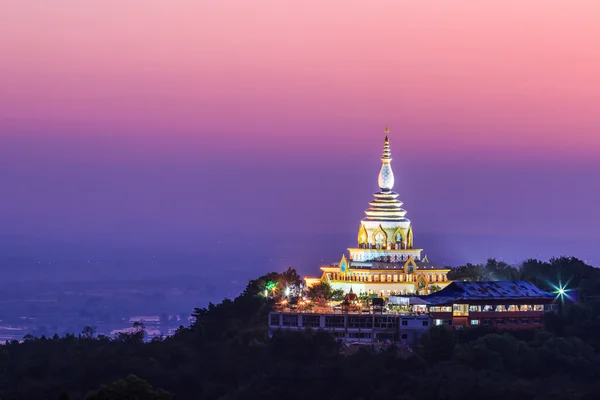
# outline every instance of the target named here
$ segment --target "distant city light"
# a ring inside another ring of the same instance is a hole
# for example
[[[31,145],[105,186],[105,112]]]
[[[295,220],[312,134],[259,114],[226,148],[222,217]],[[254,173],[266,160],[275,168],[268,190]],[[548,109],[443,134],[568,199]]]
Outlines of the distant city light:
[[[286,287],[284,292],[285,294],[285,296],[289,296],[290,294],[290,287],[288,287],[290,286]]]

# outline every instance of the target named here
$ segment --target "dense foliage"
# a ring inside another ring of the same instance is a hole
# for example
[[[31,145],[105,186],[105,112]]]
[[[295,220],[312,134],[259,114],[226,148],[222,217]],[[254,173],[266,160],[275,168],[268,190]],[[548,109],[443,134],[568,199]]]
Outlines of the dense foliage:
[[[174,336],[145,343],[143,326],[116,339],[95,336],[89,330],[79,336],[28,338],[21,343],[12,342],[0,347],[0,399],[127,399],[278,399],[481,399],[595,399],[600,389],[600,341],[596,338],[600,323],[600,309],[596,301],[600,295],[600,272],[574,258],[563,258],[544,263],[529,259],[521,269],[503,265],[492,260],[486,266],[466,266],[453,270],[453,279],[479,279],[486,274],[518,273],[521,278],[529,279],[548,290],[560,280],[573,290],[566,293],[579,299],[578,304],[567,299],[559,314],[547,320],[547,331],[513,334],[475,329],[454,332],[443,328],[434,328],[421,346],[408,356],[394,347],[379,352],[367,347],[353,354],[345,352],[346,347],[324,332],[276,334],[271,340],[267,335],[267,315],[273,304],[273,295],[265,297],[264,292],[270,281],[280,288],[302,284],[294,270],[289,270],[282,274],[272,273],[251,282],[238,298],[195,310],[196,321],[190,327],[181,327]]]

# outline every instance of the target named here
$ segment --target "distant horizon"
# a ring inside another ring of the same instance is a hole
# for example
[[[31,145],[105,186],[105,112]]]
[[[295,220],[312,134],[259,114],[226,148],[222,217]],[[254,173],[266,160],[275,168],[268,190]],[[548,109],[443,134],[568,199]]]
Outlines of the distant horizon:
[[[20,236],[0,235],[0,263],[3,267],[3,277],[6,281],[17,280],[50,280],[58,282],[85,280],[106,280],[158,279],[162,277],[191,276],[204,277],[218,286],[227,285],[218,276],[238,276],[242,282],[273,271],[280,272],[290,267],[296,268],[302,275],[316,275],[321,265],[337,262],[348,247],[353,247],[354,234],[294,234],[268,234],[264,237],[275,245],[270,246],[259,240],[253,240],[250,234],[240,235],[244,242],[234,247],[216,245],[211,241],[202,240],[176,244],[145,240],[135,243],[120,241],[97,241],[98,237],[81,237],[64,241],[59,239],[31,241],[27,236]],[[523,240],[519,238],[488,237],[479,235],[461,235],[419,234],[418,248],[423,248],[430,261],[437,265],[454,267],[468,264],[484,264],[489,257],[514,265],[518,265],[530,258],[546,261],[554,257],[576,257],[593,266],[597,267],[600,253],[586,250],[593,247],[593,240],[567,242],[556,239]],[[305,244],[316,238],[327,238],[325,242],[318,242],[307,248]],[[197,239],[208,239],[204,236]]]

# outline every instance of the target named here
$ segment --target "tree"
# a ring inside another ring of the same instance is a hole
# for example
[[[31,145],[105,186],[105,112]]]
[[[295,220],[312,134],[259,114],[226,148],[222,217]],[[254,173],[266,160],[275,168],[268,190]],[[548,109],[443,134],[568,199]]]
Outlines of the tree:
[[[520,275],[518,269],[502,261],[499,262],[495,259],[491,258],[488,259],[486,264],[483,268],[483,276],[484,280],[518,280]]]
[[[86,396],[86,400],[167,400],[172,400],[172,394],[161,389],[156,390],[147,382],[134,375],[130,375],[123,379],[122,379],[108,385],[104,386],[97,390],[89,393]]]
[[[137,321],[132,324],[133,331],[129,332],[122,332],[117,334],[117,339],[123,342],[136,343],[143,343],[146,333],[146,328],[143,321]]]
[[[257,279],[249,281],[247,286],[243,293],[244,296],[258,296],[256,295],[264,296],[264,292],[267,285],[269,281],[277,282],[280,276],[281,275],[275,272],[272,272],[262,276]]]
[[[344,291],[341,289],[336,289],[332,291],[331,296],[331,300],[334,301],[343,301],[345,296]]]
[[[455,342],[454,332],[443,326],[435,326],[430,329],[429,334],[422,338],[423,350],[423,354],[427,360],[435,362],[440,361],[445,361],[451,359],[453,355],[454,344]]]
[[[82,331],[81,336],[82,338],[86,339],[90,339],[94,337],[96,333],[97,329],[97,326],[85,326]]]
[[[483,266],[469,263],[463,266],[453,267],[448,274],[448,280],[454,280],[478,281],[484,279]]]
[[[145,328],[146,328],[143,320],[139,321],[137,321],[133,323],[132,327],[134,328],[134,332],[137,333],[141,332],[145,332]]]
[[[288,268],[286,271],[281,274],[279,280],[281,288],[289,288],[289,293],[291,296],[295,296],[299,294],[299,292],[303,290],[304,286],[304,282],[303,280],[296,270],[292,268]]]
[[[320,282],[313,285],[308,289],[307,294],[309,298],[314,301],[317,301],[318,299],[327,300],[331,299],[333,291],[330,285],[326,282]]]

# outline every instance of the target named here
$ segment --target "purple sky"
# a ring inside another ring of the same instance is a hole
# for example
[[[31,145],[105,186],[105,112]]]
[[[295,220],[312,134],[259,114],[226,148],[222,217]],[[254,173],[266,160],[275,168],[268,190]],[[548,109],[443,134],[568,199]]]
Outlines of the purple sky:
[[[490,238],[490,256],[502,255],[510,260],[568,254],[598,263],[600,184],[600,36],[597,21],[600,3],[594,0],[574,2],[492,0],[476,4],[462,0],[443,3],[383,1],[372,5],[355,1],[311,1],[201,2],[184,0],[176,8],[166,1],[112,0],[87,7],[74,0],[61,0],[46,4],[10,0],[5,20],[0,22],[0,78],[0,185],[0,234],[53,237],[95,237],[98,242],[144,243],[149,238],[176,251],[180,243],[222,241],[233,255],[245,256],[236,246],[240,234],[253,234],[252,242],[265,246],[263,233],[332,233],[348,236],[321,258],[334,262],[346,246],[353,246],[357,227],[376,189],[385,122],[389,122],[397,189],[415,229],[415,244],[434,254],[438,242],[423,242],[431,234],[446,238],[438,257],[460,262],[484,259],[486,248],[466,237]],[[295,251],[286,250],[291,262],[314,245],[309,236]],[[320,256],[306,261],[317,269]]]

